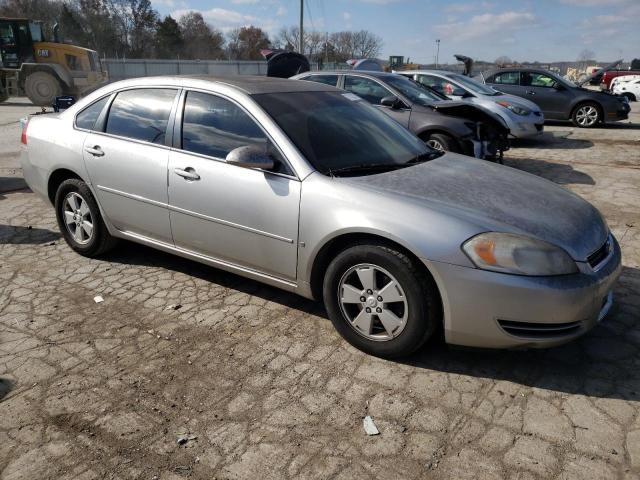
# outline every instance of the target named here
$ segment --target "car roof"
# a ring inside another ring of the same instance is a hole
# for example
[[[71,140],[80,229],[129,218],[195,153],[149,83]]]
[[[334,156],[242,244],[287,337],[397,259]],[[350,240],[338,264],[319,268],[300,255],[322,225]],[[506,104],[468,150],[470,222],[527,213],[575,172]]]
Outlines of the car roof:
[[[337,91],[335,87],[314,82],[309,82],[263,76],[243,75],[217,76],[201,75],[180,75],[176,76],[160,76],[136,78],[117,82],[117,88],[153,86],[175,86],[179,87],[204,88],[211,84],[222,84],[236,89],[250,95],[269,93],[283,93],[307,91]]]
[[[397,76],[397,73],[375,71],[361,70],[321,70],[323,71],[304,72],[306,73],[299,76],[302,76],[307,74],[322,75],[344,75],[348,74],[353,75],[361,75],[373,77],[382,79]]]

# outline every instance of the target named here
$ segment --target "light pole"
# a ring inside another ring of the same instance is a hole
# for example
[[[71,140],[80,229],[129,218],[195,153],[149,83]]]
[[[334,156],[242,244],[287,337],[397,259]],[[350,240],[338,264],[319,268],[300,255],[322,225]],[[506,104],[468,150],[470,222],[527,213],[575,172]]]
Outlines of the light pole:
[[[303,4],[304,0],[300,0],[300,9],[299,30],[299,52],[300,54],[304,54],[304,46],[303,25]]]
[[[440,39],[436,39],[436,48],[437,46],[436,54],[435,63],[436,68],[438,68],[439,52],[440,43]]]

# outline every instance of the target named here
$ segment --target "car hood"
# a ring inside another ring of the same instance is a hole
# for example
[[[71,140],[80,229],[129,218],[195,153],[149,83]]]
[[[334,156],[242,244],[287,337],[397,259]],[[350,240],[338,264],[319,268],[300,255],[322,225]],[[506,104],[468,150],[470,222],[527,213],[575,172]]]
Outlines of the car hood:
[[[449,211],[463,219],[474,223],[486,231],[501,231],[528,235],[561,247],[567,251],[575,260],[583,261],[606,241],[608,228],[598,210],[580,197],[548,180],[511,168],[454,154],[446,154],[438,159],[414,166],[376,175],[343,178],[344,181],[391,194],[404,196],[423,203],[427,207]]]
[[[493,125],[505,134],[509,134],[509,128],[501,117],[485,107],[465,101],[442,100],[429,103],[432,109],[442,114],[449,116],[470,120],[477,122],[484,122]],[[414,106],[413,110],[421,109],[425,109],[428,107]]]

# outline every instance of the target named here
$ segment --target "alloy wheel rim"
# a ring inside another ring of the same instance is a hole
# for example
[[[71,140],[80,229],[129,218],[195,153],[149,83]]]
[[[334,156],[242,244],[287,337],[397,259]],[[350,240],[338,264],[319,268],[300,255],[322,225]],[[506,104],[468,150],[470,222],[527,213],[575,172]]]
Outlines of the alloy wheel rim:
[[[444,147],[440,142],[436,140],[431,139],[427,141],[427,145],[430,147],[440,151],[445,151]]]
[[[586,126],[590,126],[596,123],[598,117],[598,113],[596,108],[592,106],[582,106],[578,111],[576,115],[577,122],[581,125]]]
[[[405,327],[408,319],[409,307],[405,293],[400,283],[386,270],[376,265],[370,264],[358,264],[348,269],[341,278],[338,288],[338,299],[342,313],[347,322],[358,334],[372,341],[389,341],[401,334]]]
[[[76,192],[70,192],[65,198],[63,204],[63,217],[67,230],[75,242],[81,245],[87,244],[92,240],[94,228],[92,216],[88,205],[86,201],[81,195]]]

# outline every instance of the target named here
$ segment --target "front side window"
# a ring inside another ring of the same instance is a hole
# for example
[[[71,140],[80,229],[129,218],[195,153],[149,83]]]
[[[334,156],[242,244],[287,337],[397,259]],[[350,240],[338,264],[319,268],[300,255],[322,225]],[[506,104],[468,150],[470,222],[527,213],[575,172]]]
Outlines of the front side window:
[[[489,83],[499,84],[506,85],[519,85],[519,76],[520,78],[519,72],[509,71],[511,72],[505,72],[497,73]]]
[[[304,78],[302,80],[312,81],[332,86],[337,86],[338,79],[338,75],[311,75]]]
[[[99,100],[83,110],[76,116],[76,127],[82,129],[93,130],[96,122],[100,115],[104,107],[108,101],[109,97],[108,96]]]
[[[522,75],[521,83],[523,86],[540,87],[552,88],[557,84],[556,80],[549,76],[541,73],[533,72],[523,72]]]
[[[174,89],[133,89],[118,93],[109,110],[106,128],[106,133],[144,141],[157,144],[164,144],[169,117],[176,93]]]
[[[348,75],[345,78],[345,82],[344,89],[357,95],[372,104],[379,105],[382,99],[392,95],[389,91],[376,82],[368,78]]]
[[[250,145],[267,147],[267,137],[261,129],[252,118],[233,102],[217,96],[198,92],[188,92],[184,109],[182,129],[182,149],[187,151],[221,159],[225,159],[228,153],[236,148]]]
[[[398,91],[412,102],[425,106],[431,105],[435,101],[446,100],[446,97],[441,95],[436,91],[430,88],[426,88],[421,84],[400,75],[392,75],[385,77],[385,83]]]

